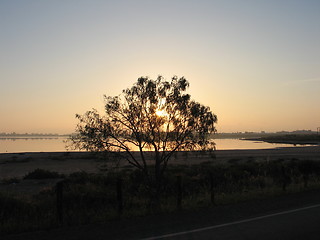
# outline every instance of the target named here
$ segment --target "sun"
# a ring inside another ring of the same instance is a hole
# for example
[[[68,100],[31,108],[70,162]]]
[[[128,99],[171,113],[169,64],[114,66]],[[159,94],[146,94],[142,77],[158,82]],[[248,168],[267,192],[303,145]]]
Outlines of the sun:
[[[157,116],[160,117],[164,117],[168,114],[163,110],[157,110],[156,113]]]

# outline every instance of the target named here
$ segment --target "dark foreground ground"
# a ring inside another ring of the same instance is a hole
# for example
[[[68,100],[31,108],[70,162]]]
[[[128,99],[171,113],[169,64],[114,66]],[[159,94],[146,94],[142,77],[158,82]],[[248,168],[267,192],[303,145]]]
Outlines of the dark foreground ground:
[[[150,238],[183,231],[187,231],[222,224],[249,219],[290,210],[300,208],[316,205],[320,203],[320,190],[311,190],[302,193],[298,193],[261,200],[249,201],[231,205],[220,206],[209,208],[190,211],[183,211],[167,214],[156,215],[139,218],[112,221],[107,223],[90,225],[75,227],[63,227],[46,231],[42,231],[27,233],[16,235],[2,236],[1,240],[16,240],[37,239],[50,240],[63,239],[67,240],[84,239],[137,239]],[[220,228],[218,235],[214,236],[212,232],[205,233],[201,232],[199,236],[195,234],[184,234],[169,238],[167,239],[209,239],[258,239],[260,233],[263,234],[260,239],[267,239],[268,235],[274,239],[288,239],[282,237],[291,236],[290,239],[319,239],[320,229],[320,221],[305,222],[320,217],[317,211],[311,209],[307,215],[301,215],[297,222],[291,223],[293,217],[289,215],[280,215],[280,218],[268,218],[267,221],[257,221],[253,228],[243,232],[241,224],[236,224],[231,228]],[[299,228],[300,223],[310,227]],[[288,230],[292,224],[295,228]]]
[[[63,227],[49,230],[13,235],[1,236],[0,240],[15,239],[53,239],[140,239],[183,231],[185,231],[247,219],[303,207],[309,206],[320,203],[320,190],[311,190],[305,192],[270,198],[262,200],[249,201],[237,204],[220,206],[210,208],[193,210],[183,210],[169,214],[154,215],[145,217],[128,219],[120,219],[105,223],[72,227]],[[0,154],[0,179],[14,177],[21,177],[37,168],[45,169],[62,173],[70,173],[78,171],[94,172],[98,172],[101,165],[105,164],[105,161],[97,159],[90,153],[83,153],[76,152],[72,153],[31,153],[9,154]],[[223,163],[253,160],[260,161],[270,161],[280,159],[320,160],[320,146],[304,147],[274,149],[254,150],[226,150],[216,151],[216,159],[212,160],[209,156],[199,156],[195,154],[189,154],[187,157],[184,153],[180,153],[170,162],[173,164],[194,164],[206,161],[213,161],[218,164]],[[316,229],[312,230],[306,228],[302,229],[297,228],[292,230],[299,230],[300,235],[305,230],[305,235],[304,239],[320,239],[308,234],[318,234],[320,229],[320,221],[316,221],[316,223],[308,224],[312,227],[316,226]],[[278,227],[286,224],[290,220],[290,216],[288,220],[283,220],[273,225]],[[198,237],[182,235],[177,239],[198,239]],[[241,236],[229,239],[250,239],[248,233]],[[29,186],[23,186],[16,191],[27,190]],[[300,220],[305,224],[310,218]],[[209,239],[216,239],[212,236],[210,236]],[[272,239],[281,239],[274,236]],[[262,225],[260,229],[266,229]],[[255,227],[257,233],[259,227]],[[122,163],[123,167],[127,163]],[[207,239],[206,235],[203,239]]]

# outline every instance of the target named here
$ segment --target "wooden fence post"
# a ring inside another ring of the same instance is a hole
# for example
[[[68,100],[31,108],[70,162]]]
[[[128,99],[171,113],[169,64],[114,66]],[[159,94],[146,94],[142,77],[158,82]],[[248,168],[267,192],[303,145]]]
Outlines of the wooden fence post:
[[[182,205],[182,178],[181,176],[177,176],[177,208],[180,209],[181,209]]]
[[[59,225],[63,225],[63,181],[61,181],[56,184],[57,203],[57,217],[58,223]]]
[[[287,190],[287,187],[290,182],[290,178],[287,174],[284,166],[281,166],[281,174],[282,186],[282,190],[285,191]]]
[[[117,197],[118,209],[118,213],[121,214],[122,214],[123,210],[123,202],[122,187],[122,180],[123,179],[119,178],[118,177],[116,187],[117,193]]]
[[[211,202],[214,206],[215,204],[215,197],[214,184],[214,180],[213,175],[214,174],[210,173],[210,186]]]

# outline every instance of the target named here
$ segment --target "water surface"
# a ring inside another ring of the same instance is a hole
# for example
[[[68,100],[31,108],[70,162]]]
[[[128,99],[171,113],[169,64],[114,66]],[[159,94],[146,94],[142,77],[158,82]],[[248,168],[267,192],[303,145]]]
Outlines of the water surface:
[[[60,152],[67,151],[66,146],[65,140],[68,138],[64,137],[55,137],[53,138],[0,138],[0,153],[4,153],[29,152]],[[217,150],[247,149],[265,149],[283,147],[291,147],[295,145],[289,144],[275,144],[257,141],[251,141],[236,139],[215,139],[216,147]]]

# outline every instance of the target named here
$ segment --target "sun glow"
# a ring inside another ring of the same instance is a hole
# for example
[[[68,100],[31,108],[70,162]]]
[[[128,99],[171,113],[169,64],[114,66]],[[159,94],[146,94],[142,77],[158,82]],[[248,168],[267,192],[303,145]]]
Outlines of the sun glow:
[[[163,110],[157,110],[156,113],[157,116],[160,117],[164,117],[168,114]]]

